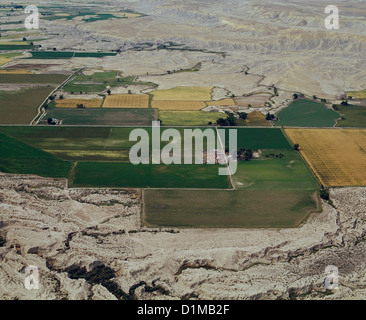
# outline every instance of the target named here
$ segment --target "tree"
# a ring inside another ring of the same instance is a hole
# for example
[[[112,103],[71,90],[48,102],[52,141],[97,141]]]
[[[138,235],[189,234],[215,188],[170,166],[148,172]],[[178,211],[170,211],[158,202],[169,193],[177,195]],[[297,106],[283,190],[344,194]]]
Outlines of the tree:
[[[49,100],[53,101],[55,98],[55,96],[51,96],[50,95]]]
[[[132,94],[132,91],[130,90],[128,90],[128,94]]]
[[[294,101],[295,100],[298,99],[299,95],[298,97],[298,94],[294,93],[293,96]]]
[[[275,120],[276,119],[275,115],[268,113],[266,115],[266,120],[271,121],[271,120]]]
[[[245,161],[250,161],[248,160],[252,159],[253,155],[253,151],[250,149],[246,149],[245,148],[243,157]]]
[[[330,198],[330,195],[328,190],[326,188],[322,187],[322,189],[320,191],[320,196],[323,200],[327,200],[327,202]]]
[[[111,90],[109,88],[107,91],[108,95],[111,95]]]
[[[239,118],[244,120],[247,119],[247,115],[248,116],[246,112],[239,112],[238,114]]]
[[[294,144],[293,148],[294,148],[295,151],[299,151],[299,144]]]
[[[313,99],[316,100],[317,100],[317,96],[315,95],[313,95]]]
[[[323,103],[326,103],[328,101],[325,99],[321,99],[322,104]]]
[[[59,96],[60,101],[61,100],[65,97],[61,94],[60,96]]]
[[[345,100],[341,102],[341,105],[346,106],[348,105],[348,101],[346,100]]]

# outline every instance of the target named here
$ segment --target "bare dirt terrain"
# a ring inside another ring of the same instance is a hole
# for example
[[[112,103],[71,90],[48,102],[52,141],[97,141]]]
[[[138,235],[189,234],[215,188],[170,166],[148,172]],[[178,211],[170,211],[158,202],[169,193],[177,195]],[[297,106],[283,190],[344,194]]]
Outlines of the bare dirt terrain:
[[[0,179],[1,236],[7,241],[0,249],[1,260],[0,295],[1,299],[115,299],[114,295],[100,284],[90,285],[83,279],[70,279],[65,269],[72,265],[91,269],[101,264],[111,267],[117,276],[114,280],[125,293],[132,287],[142,282],[160,288],[152,293],[147,292],[143,284],[134,291],[134,299],[178,299],[183,298],[218,299],[314,299],[365,298],[365,248],[366,188],[335,189],[331,191],[334,207],[325,203],[323,212],[311,216],[307,223],[296,229],[265,230],[183,229],[178,230],[148,229],[140,226],[140,195],[136,190],[84,189],[66,189],[63,181],[36,177],[1,174]],[[37,265],[40,273],[40,289],[27,291],[24,286],[26,265]],[[339,268],[339,289],[332,292],[324,289],[325,268],[330,264]]]

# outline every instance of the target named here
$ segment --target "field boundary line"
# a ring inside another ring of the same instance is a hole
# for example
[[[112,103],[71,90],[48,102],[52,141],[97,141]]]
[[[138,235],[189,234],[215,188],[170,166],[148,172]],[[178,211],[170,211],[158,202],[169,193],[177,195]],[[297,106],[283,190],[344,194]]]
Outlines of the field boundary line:
[[[233,179],[233,175],[231,170],[230,167],[229,162],[227,162],[226,165],[226,167],[229,173],[229,177],[228,179],[234,191],[236,188]],[[218,131],[218,129],[216,126],[216,131],[218,138],[218,140],[220,144],[223,153],[225,156],[225,149],[222,142],[221,137]]]

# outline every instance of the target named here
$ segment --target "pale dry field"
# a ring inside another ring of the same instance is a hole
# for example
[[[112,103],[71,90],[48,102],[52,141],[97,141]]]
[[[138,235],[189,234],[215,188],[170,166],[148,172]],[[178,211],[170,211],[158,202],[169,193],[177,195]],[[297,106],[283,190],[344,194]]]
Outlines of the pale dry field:
[[[299,144],[301,153],[316,174],[323,185],[331,187],[350,186],[366,186],[366,129],[342,129],[338,130],[334,129],[286,129],[285,132],[292,142]]]
[[[206,106],[205,102],[201,101],[193,101],[177,100],[179,101],[171,100],[155,100],[157,101],[152,101],[152,108],[156,108],[160,110],[171,111],[197,111],[202,109],[206,107]]]
[[[258,93],[260,94],[255,94],[250,96],[236,97],[234,98],[236,106],[237,105],[244,106],[248,106],[249,104],[253,107],[262,107],[266,101],[268,101],[271,96],[270,94],[264,93]]]
[[[113,94],[115,95],[106,96],[105,100],[103,104],[103,108],[148,108],[149,102],[149,97],[148,95],[136,94],[119,94],[117,95]]]
[[[209,106],[232,106],[236,105],[235,101],[233,99],[229,98],[225,99],[224,99],[216,101],[206,101],[206,104]]]
[[[34,74],[34,72],[30,70],[26,69],[12,69],[6,70],[8,69],[2,69],[1,71],[0,69],[0,74]]]
[[[101,105],[103,100],[101,99],[62,99],[56,101],[56,105],[57,107],[68,108],[76,108],[78,104],[82,104],[86,107],[84,108],[100,108]]]

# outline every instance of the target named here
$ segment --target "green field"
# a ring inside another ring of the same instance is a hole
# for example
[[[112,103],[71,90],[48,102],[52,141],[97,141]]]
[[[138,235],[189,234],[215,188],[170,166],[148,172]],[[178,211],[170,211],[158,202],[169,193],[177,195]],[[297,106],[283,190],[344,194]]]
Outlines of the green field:
[[[26,144],[33,148],[49,152],[44,154],[52,154],[62,160],[70,160],[70,166],[73,160],[78,162],[69,179],[71,185],[75,186],[114,187],[189,188],[230,188],[227,177],[218,175],[218,165],[142,165],[134,166],[129,161],[129,149],[137,142],[129,141],[129,136],[132,128],[86,127],[32,126],[33,127],[0,127],[0,133],[5,134]],[[152,129],[146,128],[148,132]]]
[[[67,177],[69,171],[71,167],[71,162],[63,161],[50,154],[32,147],[18,140],[0,133],[0,146],[1,150],[0,163],[0,171],[10,173],[34,174],[47,177]]]
[[[60,108],[50,108],[44,118],[55,118],[62,121],[62,125],[116,125],[123,126],[127,125],[136,126],[151,126],[151,122],[155,120],[156,118],[155,110],[151,109],[108,109],[96,108],[82,109]]]
[[[101,58],[107,56],[116,56],[117,54],[118,53],[106,52],[74,52],[52,51],[31,51],[32,57],[27,59],[69,59],[75,57],[88,57]]]
[[[49,152],[65,160],[82,161],[108,161],[129,162],[128,156],[130,148],[137,142],[129,141],[130,132],[135,128],[112,127],[76,127],[48,126],[33,126],[31,127],[0,127],[0,133],[14,137],[32,146]],[[149,134],[151,137],[151,128],[144,128]],[[168,142],[161,142],[162,149]],[[182,128],[179,129],[183,138]],[[184,141],[181,142],[183,147]]]
[[[244,149],[249,148],[253,150],[264,149],[291,149],[291,146],[286,138],[282,132],[280,128],[237,128],[233,127],[229,130],[237,130],[237,142],[238,149],[242,148]],[[230,131],[226,130],[226,134],[225,143],[227,149],[229,146],[229,132]]]
[[[300,99],[293,102],[286,108],[280,111],[278,115],[279,120],[274,122],[276,126],[299,127],[333,127],[340,115],[332,109],[327,108],[324,104],[304,99]]]
[[[38,108],[44,100],[52,91],[55,87],[42,86],[44,87],[38,87],[24,88],[18,91],[11,92],[5,91],[0,92],[0,124],[29,124],[32,120],[37,114]],[[2,74],[0,78],[1,79],[5,78]]]
[[[318,211],[318,203],[316,195],[318,188],[317,182],[296,151],[285,150],[268,150],[263,153],[261,159],[248,161],[239,161],[237,172],[232,176],[237,190],[230,191],[212,191],[200,190],[195,192],[179,190],[144,190],[145,209],[145,222],[148,226],[161,227],[205,227],[209,228],[220,227],[250,228],[254,227],[267,228],[294,227],[304,220],[309,212]],[[184,203],[189,199],[189,207]],[[277,158],[280,153],[283,158]]]
[[[337,126],[338,127],[366,127],[366,107],[364,106],[360,106],[350,105],[346,106],[340,105],[336,107],[338,112],[344,116],[344,119],[338,121]]]
[[[36,46],[30,45],[1,45],[0,43],[0,51],[8,51],[23,50],[32,49]]]
[[[199,126],[204,125],[202,126],[208,125],[209,122],[215,124],[217,119],[221,118],[223,114],[216,112],[192,111],[159,111],[159,118],[162,122],[162,126]]]
[[[0,78],[0,83],[4,83],[23,84],[60,84],[65,81],[68,77],[68,75],[58,74],[2,74]]]
[[[117,72],[98,72],[91,75],[77,75],[63,87],[63,91],[64,90],[71,93],[72,92],[78,93],[79,92],[101,92],[105,91],[107,86],[113,87],[118,86],[135,84],[151,86],[152,87],[156,87],[157,85],[153,83],[147,82],[135,82],[135,77],[131,76],[127,77],[123,77],[117,78]]]
[[[284,150],[265,150],[262,154],[262,158],[249,161],[240,161],[238,164],[238,168],[236,173],[234,176],[234,182],[237,189],[266,190],[308,190],[313,191],[317,190],[317,182],[307,167],[298,153],[294,151]],[[282,154],[282,158],[278,156]]]
[[[76,187],[89,187],[93,186],[100,187],[123,187],[146,188],[211,188],[213,189],[230,187],[227,177],[218,175],[218,165],[143,165],[141,164],[136,166],[129,163],[101,162],[79,162],[75,169],[75,178],[73,184]]]
[[[314,191],[291,190],[283,191],[272,190],[263,192],[258,190],[219,191],[211,190],[148,190],[144,190],[145,210],[144,223],[149,226],[157,227],[220,228],[276,228],[295,227],[311,212],[318,210],[317,200]]]

